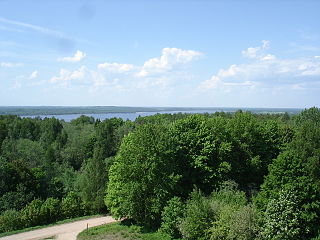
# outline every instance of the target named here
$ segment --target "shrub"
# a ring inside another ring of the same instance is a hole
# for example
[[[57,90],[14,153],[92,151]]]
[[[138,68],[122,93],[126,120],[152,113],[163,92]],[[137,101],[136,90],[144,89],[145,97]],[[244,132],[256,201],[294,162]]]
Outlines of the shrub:
[[[61,205],[61,209],[63,217],[66,218],[72,218],[82,216],[84,213],[84,207],[81,200],[79,196],[78,196],[73,192],[69,192],[65,198],[63,198]]]
[[[215,207],[217,214],[216,218],[208,232],[208,234],[212,240],[219,239],[233,240],[234,239],[245,240],[254,239],[258,233],[258,216],[256,211],[254,207],[247,204],[245,193],[237,190],[237,184],[233,182],[228,181],[223,184],[220,190],[212,193],[210,198],[212,206],[216,206]]]
[[[165,233],[169,235],[173,238],[177,238],[181,237],[181,234],[179,230],[179,225],[181,222],[183,217],[184,209],[185,211],[185,206],[179,197],[174,197],[168,201],[162,213],[162,221],[160,229],[160,231]]]
[[[26,206],[21,212],[21,219],[24,225],[24,227],[29,227],[33,226],[40,225],[43,223],[43,219],[45,218],[41,213],[41,207],[43,203],[44,202],[38,199],[36,199],[34,200],[28,204]]]
[[[12,210],[7,210],[0,215],[0,232],[4,232],[13,231],[21,228],[22,226],[21,217],[21,213],[18,211],[11,209]]]
[[[202,195],[201,191],[195,190],[191,193],[191,199],[187,201],[184,217],[181,222],[180,226],[180,230],[182,235],[184,239],[192,240],[205,239],[206,234],[208,229],[211,227],[217,213],[216,208],[210,204],[210,199]]]
[[[48,198],[43,203],[40,210],[40,214],[44,217],[42,224],[46,224],[55,222],[60,219],[62,219],[61,212],[61,202],[57,199],[52,198]]]

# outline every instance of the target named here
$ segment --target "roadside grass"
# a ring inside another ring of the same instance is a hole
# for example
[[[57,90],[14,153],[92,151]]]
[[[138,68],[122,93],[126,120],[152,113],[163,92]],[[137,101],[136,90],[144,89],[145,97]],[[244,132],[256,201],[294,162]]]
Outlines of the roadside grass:
[[[91,228],[82,232],[77,236],[77,240],[172,240],[172,238],[167,235],[154,231],[144,229],[136,225],[129,224],[125,222],[115,222],[117,223],[112,223],[99,226]]]
[[[85,216],[69,219],[62,220],[57,222],[46,225],[42,225],[26,228],[13,231],[9,232],[0,233],[0,237],[3,237],[11,235],[16,234],[33,230],[35,230],[47,227],[58,225],[66,223],[74,222],[76,221],[88,219],[97,217],[101,216],[105,216],[103,215],[91,215],[89,216]],[[53,239],[55,238],[50,238]]]

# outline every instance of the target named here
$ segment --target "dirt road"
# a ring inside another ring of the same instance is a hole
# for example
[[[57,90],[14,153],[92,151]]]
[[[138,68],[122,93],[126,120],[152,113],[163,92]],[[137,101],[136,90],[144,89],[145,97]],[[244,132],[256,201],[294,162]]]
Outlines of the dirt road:
[[[83,220],[78,221],[54,226],[40,229],[8,236],[0,238],[0,240],[36,240],[43,239],[55,236],[55,239],[60,240],[76,240],[77,235],[82,231],[86,229],[88,224],[89,228],[92,227],[117,221],[110,216],[105,217],[100,217]]]

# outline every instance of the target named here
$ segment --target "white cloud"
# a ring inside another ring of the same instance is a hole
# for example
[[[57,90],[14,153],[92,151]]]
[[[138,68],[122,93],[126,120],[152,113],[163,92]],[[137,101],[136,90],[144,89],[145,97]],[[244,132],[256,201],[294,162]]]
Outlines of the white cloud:
[[[98,69],[103,69],[112,72],[118,73],[122,73],[126,72],[131,71],[135,68],[134,67],[132,64],[124,64],[113,62],[115,63],[109,63],[105,62],[107,63],[98,64]]]
[[[58,58],[57,61],[64,62],[78,62],[82,60],[86,57],[86,54],[79,50],[77,50],[75,54],[73,55],[75,56],[69,57]]]
[[[29,79],[34,79],[38,77],[38,71],[36,70],[34,71],[33,71],[29,77]]]
[[[49,79],[47,82],[54,85],[58,87],[67,87],[75,85],[84,86],[102,86],[107,84],[106,81],[105,77],[100,73],[96,71],[91,70],[85,66],[81,66],[81,67],[73,71],[68,70],[63,68],[60,69],[59,74],[58,76],[55,76]]]
[[[167,71],[173,70],[174,67],[180,64],[185,64],[197,58],[203,54],[201,53],[196,51],[190,50],[184,50],[176,48],[163,48],[161,57],[156,58],[152,58],[145,62],[140,71],[137,75],[139,77],[145,77],[148,75],[158,73],[163,73]]]
[[[309,77],[320,76],[320,58],[314,57],[310,57],[290,59],[284,59],[276,58],[273,54],[268,54],[262,51],[269,47],[269,43],[264,42],[262,47],[256,47],[257,51],[249,48],[242,52],[243,56],[251,58],[251,62],[244,64],[234,64],[225,69],[221,69],[209,79],[200,84],[199,88],[207,90],[217,88],[224,88],[234,86],[240,86],[253,88],[259,85],[272,85],[286,84],[290,83],[294,85],[293,89],[302,89],[302,82],[304,82],[303,86],[307,87],[307,82],[313,80]]]
[[[254,47],[250,47],[247,49],[242,51],[242,55],[247,58],[252,59],[270,60],[270,58],[274,58],[274,56],[269,54],[267,54],[267,55],[263,52],[270,47],[270,41],[264,40],[262,42],[262,46]]]
[[[0,62],[0,67],[6,68],[19,67],[23,66],[25,64],[21,63],[16,63],[4,62]]]

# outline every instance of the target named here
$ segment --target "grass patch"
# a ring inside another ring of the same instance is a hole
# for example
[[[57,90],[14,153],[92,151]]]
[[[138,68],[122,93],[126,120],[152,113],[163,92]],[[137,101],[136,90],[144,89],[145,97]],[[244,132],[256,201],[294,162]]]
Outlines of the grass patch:
[[[115,223],[107,224],[91,228],[82,232],[78,235],[77,240],[173,240],[169,236],[158,232],[150,231],[138,226],[129,224],[122,222],[117,222]]]
[[[66,223],[74,222],[76,221],[88,219],[96,217],[102,216],[104,215],[91,215],[89,216],[85,216],[69,219],[62,220],[55,223],[52,223],[47,225],[43,225],[26,228],[13,231],[9,232],[0,233],[0,237],[3,237],[11,235],[16,234],[33,230],[35,230],[47,227],[58,225]],[[50,238],[53,239],[55,238]]]

